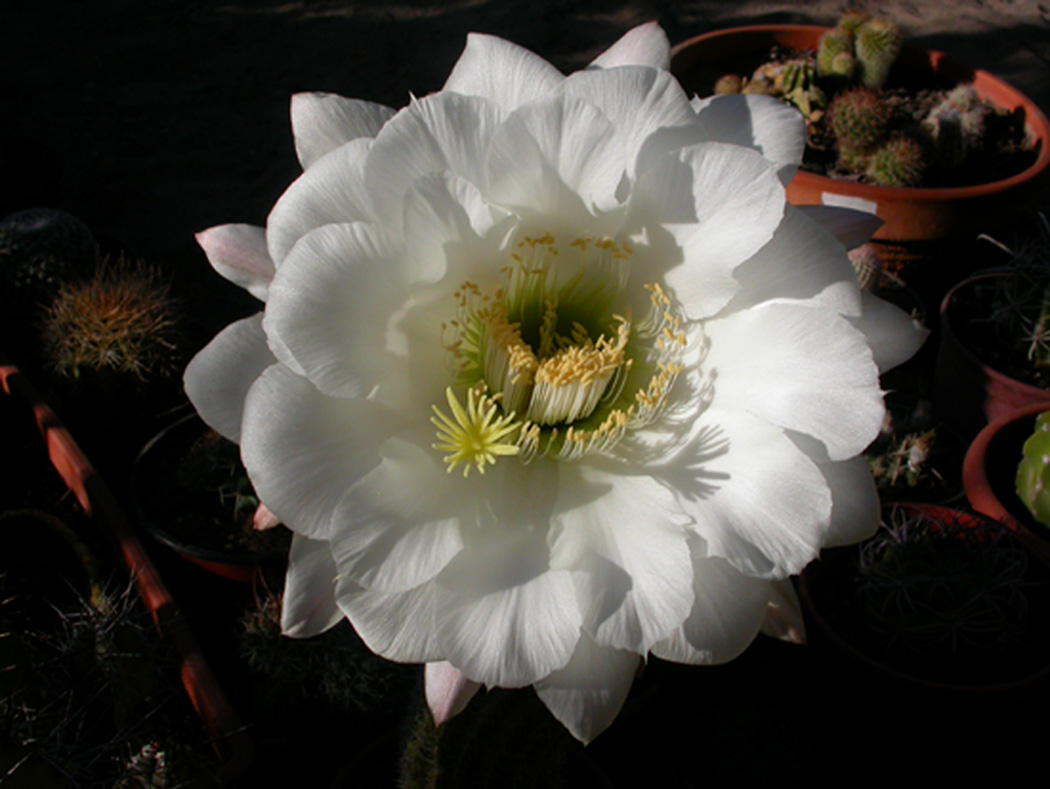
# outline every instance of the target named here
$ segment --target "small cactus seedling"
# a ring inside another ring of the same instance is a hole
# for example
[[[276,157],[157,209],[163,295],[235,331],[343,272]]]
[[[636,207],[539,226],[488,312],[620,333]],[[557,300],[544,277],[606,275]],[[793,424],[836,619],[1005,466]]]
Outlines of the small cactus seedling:
[[[867,87],[877,89],[883,86],[903,44],[903,36],[896,24],[886,18],[872,18],[860,24],[855,33],[855,55],[857,60],[859,77],[862,84]]]
[[[102,263],[88,280],[64,284],[45,316],[42,338],[49,368],[61,379],[69,382],[72,390],[88,396],[102,397],[141,390],[156,380],[174,377],[178,369],[179,329],[168,286],[162,282],[156,270],[142,263],[131,264],[122,259],[115,263]]]
[[[988,116],[996,111],[993,107],[978,97],[972,85],[964,84],[956,87],[938,104],[929,113],[922,123],[924,132],[928,135],[936,149],[938,162],[945,168],[957,167],[964,162],[967,156],[983,147]]]
[[[852,33],[839,27],[830,30],[821,37],[818,47],[817,56],[817,74],[822,77],[828,77],[843,80],[849,80],[853,77],[856,66],[856,59],[854,53],[854,42]]]
[[[1016,488],[1018,496],[1035,519],[1045,526],[1050,527],[1050,410],[1037,416],[1034,431],[1025,442],[1016,476]]]
[[[925,153],[921,144],[913,138],[903,135],[895,135],[871,154],[865,172],[868,177],[875,183],[882,186],[897,187],[911,187],[919,184],[926,168]]]

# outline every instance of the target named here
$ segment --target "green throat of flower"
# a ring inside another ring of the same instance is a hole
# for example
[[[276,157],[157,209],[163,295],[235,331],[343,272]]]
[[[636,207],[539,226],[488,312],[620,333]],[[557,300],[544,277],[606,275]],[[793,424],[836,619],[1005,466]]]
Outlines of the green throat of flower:
[[[626,292],[633,250],[628,243],[606,239],[578,238],[564,245],[548,234],[518,242],[504,271],[504,284],[490,293],[467,281],[455,292],[456,316],[442,327],[453,379],[445,394],[452,416],[433,405],[439,442],[432,447],[443,453],[450,472],[462,465],[464,477],[475,467],[480,474],[500,457],[515,456],[524,463],[545,455],[562,461],[612,449],[628,431],[652,422],[663,409],[670,390],[682,368],[680,360],[688,342],[677,306],[658,284],[648,284],[648,313],[642,321],[633,321]],[[466,389],[466,407],[455,392]]]

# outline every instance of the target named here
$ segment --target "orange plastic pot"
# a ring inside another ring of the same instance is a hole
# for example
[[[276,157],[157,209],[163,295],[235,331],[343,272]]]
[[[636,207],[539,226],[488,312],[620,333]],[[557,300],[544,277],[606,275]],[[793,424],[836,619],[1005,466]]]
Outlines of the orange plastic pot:
[[[885,223],[873,237],[877,241],[897,243],[933,241],[988,232],[1016,217],[1016,208],[1033,197],[1050,167],[1050,123],[1042,111],[1026,96],[1002,80],[985,71],[970,68],[941,53],[905,46],[895,66],[935,75],[954,83],[971,82],[978,95],[1002,108],[1022,113],[1037,150],[1037,160],[1022,172],[1003,180],[969,186],[942,188],[893,188],[843,181],[800,170],[787,187],[787,200],[795,205],[841,205],[860,208],[876,214]],[[696,36],[672,48],[671,72],[687,83],[690,72],[750,53],[760,55],[776,44],[798,50],[816,50],[820,38],[829,28],[800,25],[768,25],[725,29]]]

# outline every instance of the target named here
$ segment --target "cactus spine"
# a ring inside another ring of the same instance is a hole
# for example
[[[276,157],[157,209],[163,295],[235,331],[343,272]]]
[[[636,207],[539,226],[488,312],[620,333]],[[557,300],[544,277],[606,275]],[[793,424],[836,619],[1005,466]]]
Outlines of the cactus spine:
[[[925,170],[924,152],[922,146],[913,138],[903,135],[895,135],[871,155],[865,173],[875,183],[882,186],[897,187],[911,187],[919,184]]]
[[[889,108],[874,91],[863,88],[856,88],[837,95],[829,110],[829,121],[837,142],[840,166],[850,171],[861,172],[866,168],[868,158],[886,134],[891,113]]]
[[[864,86],[877,89],[883,86],[903,44],[903,36],[896,24],[885,18],[873,18],[863,23],[857,28],[855,42],[855,52],[860,80]]]
[[[1019,497],[1037,521],[1045,526],[1050,527],[1050,411],[1041,414],[1037,417],[1034,431],[1023,446],[1022,457],[1017,469],[1016,480],[1016,489]]]

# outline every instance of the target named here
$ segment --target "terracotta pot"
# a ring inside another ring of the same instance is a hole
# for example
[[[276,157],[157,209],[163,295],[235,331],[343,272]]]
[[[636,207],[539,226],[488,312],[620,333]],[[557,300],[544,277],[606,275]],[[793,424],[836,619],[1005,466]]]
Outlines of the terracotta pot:
[[[196,414],[189,414],[155,435],[139,453],[131,472],[131,496],[138,521],[151,536],[189,561],[219,576],[247,584],[253,583],[265,568],[282,569],[287,556],[287,546],[270,550],[257,550],[246,548],[229,548],[199,543],[179,525],[205,523],[211,512],[196,513],[196,506],[201,504],[199,492],[180,486],[178,478],[178,463],[193,443],[207,432],[207,427]],[[179,521],[176,517],[193,516],[194,521]],[[218,526],[224,529],[227,525],[224,520]],[[233,526],[233,515],[228,525]]]
[[[873,237],[882,242],[923,242],[962,236],[970,238],[1008,222],[1016,216],[1016,209],[1037,193],[1039,182],[1050,167],[1050,121],[1031,100],[1002,80],[986,72],[967,67],[940,53],[905,46],[894,69],[906,68],[934,74],[953,83],[972,82],[977,94],[1002,108],[1023,113],[1029,131],[1037,145],[1038,159],[1023,172],[996,182],[961,187],[939,188],[892,188],[836,180],[800,170],[787,187],[787,199],[794,205],[836,205],[863,206],[886,222]],[[671,71],[687,84],[690,70],[750,53],[761,54],[776,44],[798,50],[816,50],[820,37],[828,28],[799,25],[772,25],[724,29],[692,38],[673,47]]]
[[[1015,529],[1035,554],[1050,565],[1050,528],[1036,522],[1016,494],[1016,470],[1021,459],[1023,444],[1033,432],[1036,416],[1050,409],[1050,403],[1037,403],[1017,410],[997,419],[983,429],[974,440],[966,453],[963,465],[963,479],[966,495],[973,509]]]
[[[34,387],[0,350],[0,391],[22,402],[35,420],[51,462],[82,507],[115,542],[158,629],[173,643],[181,658],[181,678],[186,691],[223,763],[222,778],[231,779],[243,774],[254,760],[254,744],[204,657],[200,646],[143,546],[124,515],[113,494],[52,410],[42,399]]]
[[[941,696],[975,699],[1021,697],[1031,686],[1050,677],[1050,665],[1044,664],[1027,674],[997,681],[966,683],[954,681],[941,681],[913,674],[893,666],[854,643],[837,624],[833,609],[849,596],[840,583],[836,585],[833,580],[855,572],[858,550],[857,545],[827,550],[806,568],[799,579],[799,595],[806,617],[807,630],[811,643],[824,643],[847,656],[854,664],[903,686]],[[884,506],[884,514],[892,508],[904,509],[910,514],[922,514],[977,530],[993,525],[982,516],[958,511],[936,505],[902,503]],[[1033,557],[1028,566],[1028,574],[1035,579],[1030,589],[1040,595],[1039,604],[1050,607],[1050,600],[1046,593],[1047,567]],[[1045,626],[1046,609],[1031,606],[1034,627]],[[1046,651],[1048,645],[1040,641],[1040,647]],[[1050,636],[1043,634],[1042,641],[1050,641]]]
[[[1050,391],[1014,379],[985,364],[967,348],[952,325],[960,319],[954,306],[967,292],[978,284],[990,281],[999,274],[987,274],[970,279],[958,284],[949,291],[942,302],[940,310],[941,339],[935,370],[935,397],[940,417],[954,426],[967,438],[972,437],[986,424],[1001,418],[1019,409],[1038,404],[1045,404],[1050,408]]]

